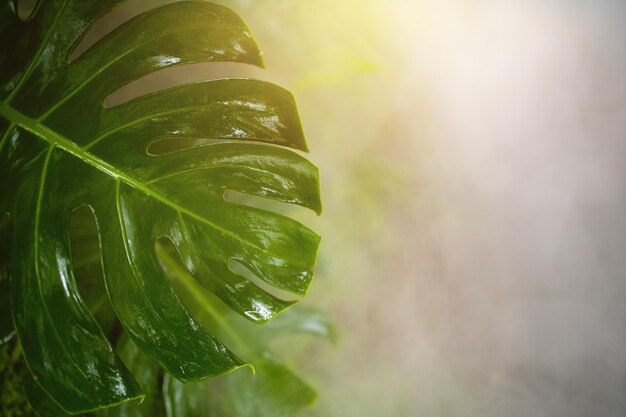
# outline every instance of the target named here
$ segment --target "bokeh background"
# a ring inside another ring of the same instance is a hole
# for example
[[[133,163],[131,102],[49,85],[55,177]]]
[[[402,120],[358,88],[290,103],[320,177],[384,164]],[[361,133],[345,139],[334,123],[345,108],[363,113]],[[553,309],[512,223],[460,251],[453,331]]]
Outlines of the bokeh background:
[[[293,208],[289,212],[323,236],[317,276],[304,303],[327,309],[340,331],[340,342],[334,347],[320,340],[280,347],[296,369],[321,392],[315,407],[302,414],[311,417],[427,416],[524,417],[625,416],[626,403],[626,3],[622,0],[315,0],[221,0],[244,17],[264,51],[266,70],[237,65],[208,64],[167,70],[125,87],[110,99],[112,103],[175,84],[222,76],[249,76],[275,82],[295,92],[313,160],[320,167],[324,212],[321,217]],[[139,11],[166,1],[131,1],[100,22],[91,34],[94,40]]]

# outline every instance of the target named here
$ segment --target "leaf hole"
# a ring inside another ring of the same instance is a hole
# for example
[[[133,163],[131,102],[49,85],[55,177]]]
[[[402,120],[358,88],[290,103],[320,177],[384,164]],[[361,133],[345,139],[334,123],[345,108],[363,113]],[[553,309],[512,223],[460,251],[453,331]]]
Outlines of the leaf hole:
[[[193,312],[198,313],[196,306],[207,302],[210,303],[212,309],[220,310],[225,308],[232,312],[218,297],[208,290],[203,287],[189,271],[182,261],[174,244],[167,237],[160,237],[156,242],[155,247],[161,266],[165,272],[177,294],[181,296],[181,300],[185,306]],[[289,300],[294,298],[293,294],[273,287],[259,278],[242,264],[231,257],[228,261],[228,268],[233,272],[247,279],[263,290],[276,297],[283,300]],[[190,280],[194,283],[192,286],[201,291],[203,300],[199,300],[190,289]],[[199,318],[201,314],[196,314]],[[187,280],[187,284],[183,283]]]
[[[247,206],[289,217],[299,222],[308,227],[318,221],[317,216],[311,209],[294,204],[255,195],[240,192],[233,190],[226,190],[223,195],[224,200],[228,202]]]
[[[91,313],[96,319],[103,330],[114,328],[117,320],[109,301],[102,268],[100,247],[96,220],[92,208],[87,205],[82,205],[73,210],[70,219],[69,229],[70,247],[73,271],[78,290],[83,300]]]
[[[150,5],[138,0],[134,1],[124,1],[112,10],[102,15],[94,22],[76,45],[75,45],[68,58],[68,62],[73,62],[95,45],[98,41],[133,17],[147,10]]]
[[[240,63],[227,63],[214,62],[210,63],[202,63],[173,66],[159,70],[129,83],[123,86],[109,95],[104,102],[104,107],[111,108],[123,104],[135,98],[177,86],[192,83],[205,81],[213,79],[232,78],[261,78],[261,69],[253,66]]]
[[[234,258],[230,258],[228,261],[228,267],[232,272],[244,277],[266,292],[284,301],[294,301],[294,295],[287,291],[276,288],[262,280],[258,277],[242,263]]]
[[[19,0],[17,3],[17,10],[18,16],[21,20],[25,22],[29,20],[33,17],[36,10],[41,1],[37,0]]]

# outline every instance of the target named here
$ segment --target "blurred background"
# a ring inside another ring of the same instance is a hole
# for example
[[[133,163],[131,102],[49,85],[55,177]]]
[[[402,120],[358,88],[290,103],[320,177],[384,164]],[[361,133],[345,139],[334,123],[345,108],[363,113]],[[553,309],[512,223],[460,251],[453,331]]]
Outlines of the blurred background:
[[[221,76],[248,76],[278,83],[296,94],[313,161],[321,168],[323,216],[292,208],[290,214],[323,235],[317,275],[304,304],[326,308],[340,331],[340,341],[335,347],[321,341],[281,346],[294,368],[319,391],[317,404],[302,414],[309,417],[430,416],[523,417],[626,416],[626,3],[622,0],[388,0],[384,1],[223,0],[246,20],[264,52],[266,70],[238,65],[206,64],[166,70],[124,88],[110,98],[112,103],[172,85]],[[135,13],[166,1],[130,1],[98,24],[93,33],[103,35]]]

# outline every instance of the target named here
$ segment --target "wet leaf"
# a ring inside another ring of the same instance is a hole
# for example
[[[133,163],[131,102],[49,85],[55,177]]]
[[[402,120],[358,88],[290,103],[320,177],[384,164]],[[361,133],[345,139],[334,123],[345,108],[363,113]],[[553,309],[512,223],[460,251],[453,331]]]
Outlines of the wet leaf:
[[[144,393],[132,372],[121,360],[80,295],[74,274],[67,227],[73,210],[85,204],[92,209],[97,221],[106,289],[114,312],[132,341],[144,353],[180,381],[195,381],[231,371],[246,364],[186,311],[161,268],[154,248],[157,238],[169,238],[195,279],[246,319],[262,324],[293,303],[277,298],[228,268],[228,260],[235,259],[272,286],[303,296],[312,278],[319,236],[288,217],[223,200],[227,189],[294,204],[321,212],[317,168],[289,148],[307,150],[292,94],[273,84],[247,79],[222,79],[181,86],[143,96],[109,109],[104,100],[123,85],[165,67],[200,62],[238,62],[262,66],[259,50],[244,22],[231,9],[205,2],[182,1],[141,13],[106,36],[70,63],[69,55],[93,23],[122,1],[49,0],[41,2],[27,22],[18,18],[14,1],[0,0],[0,36],[12,42],[0,48],[0,214],[11,214],[9,261],[10,300],[13,320],[29,367],[36,381],[33,393],[46,393],[66,412],[79,413],[143,397]],[[160,140],[216,139],[207,145],[156,155],[148,153],[150,144]]]
[[[293,416],[307,407],[311,406],[317,395],[312,387],[272,353],[270,344],[284,342],[283,336],[301,333],[335,341],[337,333],[326,314],[314,308],[298,306],[285,312],[263,327],[256,326],[225,309],[185,271],[167,246],[160,246],[159,253],[171,279],[181,287],[181,296],[204,323],[222,337],[232,342],[255,366],[255,376],[244,373],[234,373],[221,378],[187,385],[166,374],[163,381],[163,396],[166,417],[284,417]]]

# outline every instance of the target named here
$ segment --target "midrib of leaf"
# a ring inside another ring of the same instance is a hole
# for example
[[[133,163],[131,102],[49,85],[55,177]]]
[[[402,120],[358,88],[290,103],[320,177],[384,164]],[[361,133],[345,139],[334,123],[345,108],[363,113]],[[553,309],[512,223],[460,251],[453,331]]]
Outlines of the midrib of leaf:
[[[127,184],[175,210],[179,213],[184,214],[217,230],[226,235],[228,235],[245,244],[251,246],[272,257],[280,257],[267,251],[266,249],[240,237],[228,230],[223,228],[207,219],[185,208],[154,190],[149,187],[143,182],[132,177],[108,163],[81,148],[75,143],[44,125],[13,108],[5,102],[0,102],[0,115],[6,118],[11,122],[19,126],[55,147],[62,149],[75,157],[114,178]]]

